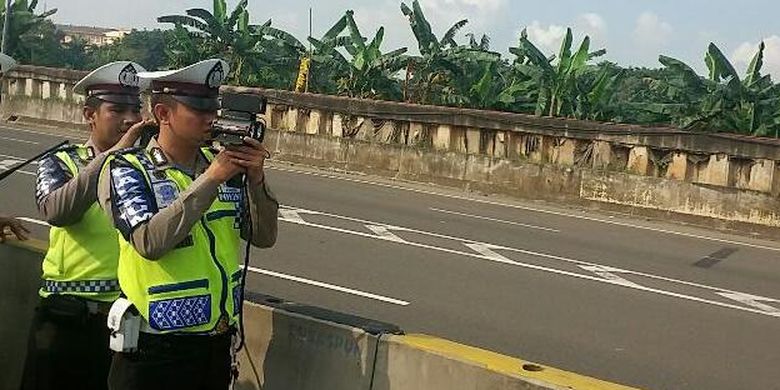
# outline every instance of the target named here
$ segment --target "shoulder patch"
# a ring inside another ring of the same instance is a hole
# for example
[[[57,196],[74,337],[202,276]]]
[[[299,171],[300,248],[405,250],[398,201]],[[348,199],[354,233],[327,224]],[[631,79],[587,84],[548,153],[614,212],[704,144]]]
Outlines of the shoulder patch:
[[[36,191],[35,195],[37,203],[40,204],[47,196],[67,183],[73,176],[66,163],[58,157],[54,153],[50,153],[42,158],[39,162],[36,181]]]
[[[110,167],[112,213],[117,228],[123,235],[127,239],[138,226],[151,219],[158,210],[153,193],[149,187],[142,172],[122,160],[112,160]]]

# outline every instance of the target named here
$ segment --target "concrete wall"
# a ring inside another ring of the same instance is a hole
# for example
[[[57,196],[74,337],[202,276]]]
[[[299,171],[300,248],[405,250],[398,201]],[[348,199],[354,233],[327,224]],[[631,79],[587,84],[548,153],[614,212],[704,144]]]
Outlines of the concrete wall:
[[[406,335],[396,326],[316,307],[306,306],[259,294],[248,294],[248,302],[244,304],[246,345],[240,354],[240,375],[237,388],[243,390],[449,390],[457,389],[472,390],[508,389],[541,390],[630,389],[625,387],[455,343],[427,335]],[[47,243],[36,241],[22,243],[11,240],[0,246],[0,341],[0,390],[18,390],[26,351],[26,341],[37,298],[41,262]]]
[[[58,125],[84,124],[82,108],[84,100],[82,96],[73,94],[73,85],[87,74],[87,72],[50,68],[35,67],[20,67],[9,73],[2,79],[2,96],[0,100],[0,114],[4,120],[14,117],[37,119],[43,122]]]
[[[0,390],[18,390],[23,368],[27,347],[28,332],[38,300],[37,291],[40,285],[40,268],[44,243],[35,242],[22,245],[10,239],[6,245],[0,244],[0,304]]]
[[[416,105],[259,89],[223,87],[224,91],[261,94],[269,98],[266,117],[270,130],[265,143],[274,150],[277,159],[460,187],[535,199],[548,199],[609,207],[645,214],[658,212],[675,213],[688,219],[715,218],[727,227],[779,234],[780,216],[776,211],[780,185],[780,140],[724,134],[686,132],[672,128],[623,125],[495,112]],[[0,114],[5,118],[12,116],[65,126],[81,123],[80,100],[69,91],[84,72],[21,66],[7,75],[0,104]]]

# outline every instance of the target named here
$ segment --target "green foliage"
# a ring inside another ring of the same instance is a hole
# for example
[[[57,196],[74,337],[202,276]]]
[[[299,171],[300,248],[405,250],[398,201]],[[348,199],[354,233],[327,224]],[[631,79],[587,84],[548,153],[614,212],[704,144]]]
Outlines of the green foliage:
[[[753,135],[777,137],[780,130],[780,89],[763,70],[765,45],[760,44],[744,75],[740,75],[718,47],[710,43],[704,58],[708,71],[706,76],[698,75],[689,64],[663,55],[659,57],[661,69],[625,68],[610,62],[595,63],[607,50],[593,50],[588,36],[575,45],[573,31],[568,28],[556,55],[542,52],[523,30],[515,47],[508,48],[509,58],[491,49],[489,36],[466,31],[468,20],[457,20],[438,36],[418,1],[401,2],[400,11],[407,18],[420,55],[408,55],[406,48],[384,51],[385,28],[381,27],[372,35],[364,36],[350,9],[320,37],[306,37],[305,44],[289,33],[273,26],[271,19],[262,24],[251,24],[247,0],[239,0],[231,9],[225,0],[213,0],[211,9],[191,8],[182,14],[161,16],[157,20],[171,29],[135,30],[112,44],[96,47],[78,39],[64,43],[64,36],[48,18],[57,10],[37,13],[37,1],[15,0],[13,4],[8,47],[10,54],[22,63],[79,69],[91,69],[111,61],[133,60],[152,70],[182,67],[207,58],[220,57],[231,63],[230,84],[283,89],[293,89],[302,57],[311,57],[309,90],[316,93],[335,94],[359,98],[398,100],[416,103],[444,105],[613,122],[676,126],[687,129],[707,131],[727,131]],[[0,3],[0,28],[5,10]]]

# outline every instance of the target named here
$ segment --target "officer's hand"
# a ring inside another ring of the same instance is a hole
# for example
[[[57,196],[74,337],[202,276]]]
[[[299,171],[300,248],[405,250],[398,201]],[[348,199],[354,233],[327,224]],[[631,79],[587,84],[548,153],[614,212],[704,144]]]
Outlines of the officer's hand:
[[[232,162],[227,150],[219,152],[208,168],[204,173],[213,180],[219,183],[223,183],[229,180],[236,175],[244,171],[244,168]]]
[[[8,235],[7,228],[19,240],[23,241],[28,239],[27,235],[31,232],[26,228],[17,220],[12,218],[8,218],[0,217],[0,243],[5,242],[6,235]]]
[[[251,185],[258,185],[262,183],[264,179],[264,163],[267,158],[270,158],[271,155],[259,140],[248,137],[244,139],[245,144],[237,147],[229,147],[224,152],[231,158],[231,162],[244,168]]]
[[[114,147],[111,148],[112,151],[127,148],[133,147],[138,139],[140,138],[143,133],[143,129],[147,126],[155,125],[156,121],[152,119],[147,118],[131,126]]]

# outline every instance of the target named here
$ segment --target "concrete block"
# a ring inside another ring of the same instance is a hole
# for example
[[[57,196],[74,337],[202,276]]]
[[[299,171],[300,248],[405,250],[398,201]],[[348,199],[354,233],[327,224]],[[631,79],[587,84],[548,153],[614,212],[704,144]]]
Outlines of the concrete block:
[[[756,191],[771,193],[773,189],[773,184],[775,180],[775,173],[777,169],[777,163],[772,160],[762,160],[764,159],[755,161],[751,168],[749,178],[748,189]]]
[[[397,135],[395,131],[395,122],[391,120],[383,120],[378,129],[375,129],[375,140],[378,142],[388,144],[395,144],[398,142]]]
[[[627,169],[628,172],[631,173],[644,176],[649,174],[650,167],[649,156],[649,151],[647,147],[641,146],[636,146],[630,149],[628,158]]]
[[[638,176],[617,172],[594,172],[584,171],[580,189],[581,198],[591,200],[634,207],[641,209],[660,210],[694,216],[715,218],[727,221],[778,227],[780,223],[780,200],[770,194],[738,190],[719,186],[703,186],[692,183],[660,178]]]
[[[558,139],[555,146],[552,149],[550,158],[550,162],[556,165],[565,166],[573,166],[575,162],[575,155],[577,142],[573,139]]]
[[[503,158],[507,156],[507,146],[508,137],[507,132],[503,131],[498,131],[495,133],[493,151],[492,157],[497,158]]]
[[[24,95],[28,96],[33,96],[33,86],[34,80],[32,79],[25,79],[24,82]]]
[[[450,146],[450,151],[456,153],[467,154],[467,132],[466,128],[462,127],[455,127],[451,129]]]
[[[707,184],[723,186],[728,186],[731,170],[731,166],[728,155],[720,154],[710,155],[710,157],[702,182]]]
[[[688,178],[689,168],[688,160],[686,154],[682,152],[675,152],[672,157],[672,161],[669,163],[666,173],[666,178],[676,180],[684,181]]]
[[[609,142],[601,141],[594,141],[593,144],[592,167],[595,169],[607,169],[612,162],[612,146]]]
[[[371,118],[365,117],[358,117],[355,124],[356,128],[355,131],[356,131],[354,139],[359,140],[374,140],[375,134],[374,122]]]
[[[446,151],[450,150],[451,136],[452,130],[451,126],[447,125],[439,125],[436,129],[433,138],[433,147],[435,150]]]
[[[306,109],[299,109],[297,113],[296,125],[295,126],[294,131],[300,133],[306,133],[309,125],[310,118],[310,110]]]
[[[331,129],[330,134],[334,137],[343,137],[344,131],[343,116],[336,112],[333,116]]]
[[[320,110],[311,110],[307,124],[305,134],[318,134],[321,121],[321,117],[322,115]]]
[[[24,79],[12,79],[11,82],[11,88],[9,88],[9,93],[12,95],[24,95],[25,91],[26,83]]]
[[[360,329],[334,323],[253,303],[245,303],[245,308],[247,339],[247,354],[241,358],[248,363],[250,356],[254,364],[243,364],[239,381],[242,389],[283,390],[293,389],[300,390],[318,390],[325,389],[362,390],[370,388],[377,338]],[[257,370],[259,381],[254,377],[253,365]],[[258,382],[259,386],[252,386]]]
[[[41,98],[45,100],[50,98],[52,94],[51,93],[51,82],[47,81],[42,82]]]
[[[629,387],[613,384],[487,351],[424,335],[409,335],[405,336],[385,336],[380,339],[373,390],[430,390],[437,389],[480,390],[543,390],[584,389],[624,390]]]
[[[508,134],[507,145],[507,157],[514,160],[519,159],[523,159],[526,157],[524,151],[524,140],[525,138],[523,134],[516,132],[511,132]]]
[[[0,301],[0,318],[4,318],[5,323],[0,329],[0,363],[0,389],[4,390],[19,389],[27,350],[28,333],[39,298],[37,292],[40,285],[41,264],[46,248],[46,243],[35,240],[28,241],[23,243],[11,240],[4,244],[0,244],[0,265],[4,271],[0,275],[0,286],[2,290],[3,297]]]
[[[298,122],[298,108],[291,107],[286,111],[285,116],[285,123],[282,129],[293,132],[296,130]]]
[[[466,141],[466,154],[478,154],[480,150],[481,134],[480,129],[468,128],[465,135]]]
[[[526,152],[528,159],[532,162],[539,164],[545,163],[548,159],[550,146],[553,138],[536,135],[529,135],[525,138],[526,146]]]
[[[417,144],[423,136],[424,129],[424,125],[422,123],[414,122],[409,122],[409,133],[408,138],[407,145],[412,146]]]

